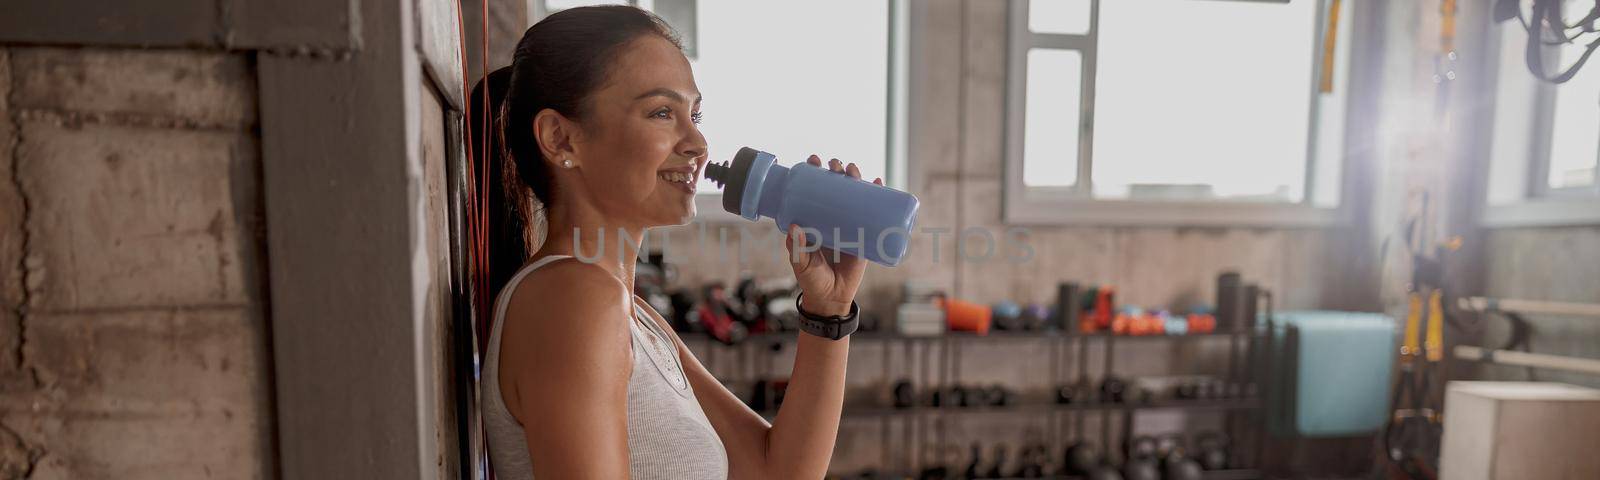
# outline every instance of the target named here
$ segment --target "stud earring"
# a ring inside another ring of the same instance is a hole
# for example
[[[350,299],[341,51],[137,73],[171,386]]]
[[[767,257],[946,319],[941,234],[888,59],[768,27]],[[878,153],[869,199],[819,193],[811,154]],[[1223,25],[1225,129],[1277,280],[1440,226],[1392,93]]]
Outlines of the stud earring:
[[[570,159],[563,159],[561,163],[564,168],[570,168],[572,167],[572,163]]]

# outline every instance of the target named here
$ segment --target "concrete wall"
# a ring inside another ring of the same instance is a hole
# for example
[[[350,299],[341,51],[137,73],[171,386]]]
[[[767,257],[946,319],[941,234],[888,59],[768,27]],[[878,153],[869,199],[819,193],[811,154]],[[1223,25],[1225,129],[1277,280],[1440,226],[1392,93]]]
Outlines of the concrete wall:
[[[458,473],[452,293],[448,167],[460,159],[461,64],[456,11],[448,3],[410,0],[150,2],[71,1],[24,4],[0,17],[0,350],[0,478],[454,478]]]
[[[274,478],[275,456],[264,264],[262,205],[254,65],[249,55],[205,51],[0,47],[0,279],[0,347],[0,478]]]

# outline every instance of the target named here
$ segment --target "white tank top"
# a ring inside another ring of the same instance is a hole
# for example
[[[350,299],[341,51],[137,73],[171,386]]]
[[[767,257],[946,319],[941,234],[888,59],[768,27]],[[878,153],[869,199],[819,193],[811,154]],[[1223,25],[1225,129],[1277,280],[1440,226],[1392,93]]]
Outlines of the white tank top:
[[[628,383],[627,422],[630,475],[631,479],[726,479],[728,465],[724,446],[704,414],[684,374],[672,337],[643,311],[636,299],[633,319],[629,321],[632,335],[633,369]],[[496,478],[506,480],[532,480],[533,474],[524,428],[539,428],[521,425],[508,410],[499,385],[501,329],[512,292],[524,277],[542,266],[571,256],[551,255],[527,265],[509,281],[498,296],[480,383],[480,406],[488,439],[489,453]],[[565,321],[610,321],[614,319],[568,319]]]

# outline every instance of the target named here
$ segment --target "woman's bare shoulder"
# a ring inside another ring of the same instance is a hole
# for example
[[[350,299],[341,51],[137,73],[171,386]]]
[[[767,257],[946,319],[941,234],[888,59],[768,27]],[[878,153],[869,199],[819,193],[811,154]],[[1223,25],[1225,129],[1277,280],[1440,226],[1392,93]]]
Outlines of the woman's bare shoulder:
[[[529,385],[536,391],[600,392],[625,387],[632,370],[631,336],[628,324],[628,293],[622,283],[600,267],[573,260],[562,260],[551,263],[528,275],[517,285],[508,303],[501,334],[501,389],[509,393],[507,404],[523,404],[539,400],[523,396]],[[525,408],[511,407],[519,422],[526,419],[515,413]]]
[[[619,280],[598,266],[574,260],[559,260],[528,274],[517,286],[508,302],[502,333],[502,350],[539,356],[558,355],[567,360],[603,361],[608,359],[593,357],[609,352],[619,356],[626,352],[630,335],[628,330],[630,293]]]

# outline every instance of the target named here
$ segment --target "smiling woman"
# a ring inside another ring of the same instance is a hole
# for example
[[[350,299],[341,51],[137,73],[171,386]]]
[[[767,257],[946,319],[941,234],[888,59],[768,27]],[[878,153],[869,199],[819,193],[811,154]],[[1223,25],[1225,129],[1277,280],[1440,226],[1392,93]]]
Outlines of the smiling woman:
[[[728,478],[821,477],[828,467],[842,406],[848,340],[806,332],[799,341],[787,400],[772,425],[743,404],[701,365],[652,308],[633,295],[635,255],[645,228],[687,223],[694,217],[696,181],[707,160],[708,144],[699,129],[700,91],[675,33],[660,18],[631,6],[563,9],[530,28],[519,43],[511,66],[492,73],[474,89],[475,111],[495,112],[494,144],[486,161],[491,174],[490,285],[496,299],[481,382],[481,404],[493,463],[498,478]],[[864,270],[862,259],[819,251],[790,229],[789,257],[802,297],[798,307],[803,315],[837,319],[836,332],[853,332],[857,313],[853,300]],[[860,178],[859,168],[834,161],[830,170]],[[548,235],[532,235],[542,219]]]
[[[891,166],[888,156],[900,155],[891,124],[901,108],[893,96],[906,88],[892,70],[906,53],[890,41],[899,32],[892,32],[893,0],[751,1],[747,0],[533,0],[535,15],[588,5],[631,4],[659,14],[680,33],[698,83],[705,91],[714,92],[708,104],[709,120],[701,129],[710,141],[709,158],[720,161],[731,159],[741,146],[757,147],[776,156],[784,167],[813,153],[857,161],[864,178],[903,179],[903,165]],[[704,181],[697,193],[711,197],[718,192]],[[816,138],[828,138],[827,151],[817,152]],[[717,203],[703,202],[700,208]]]

